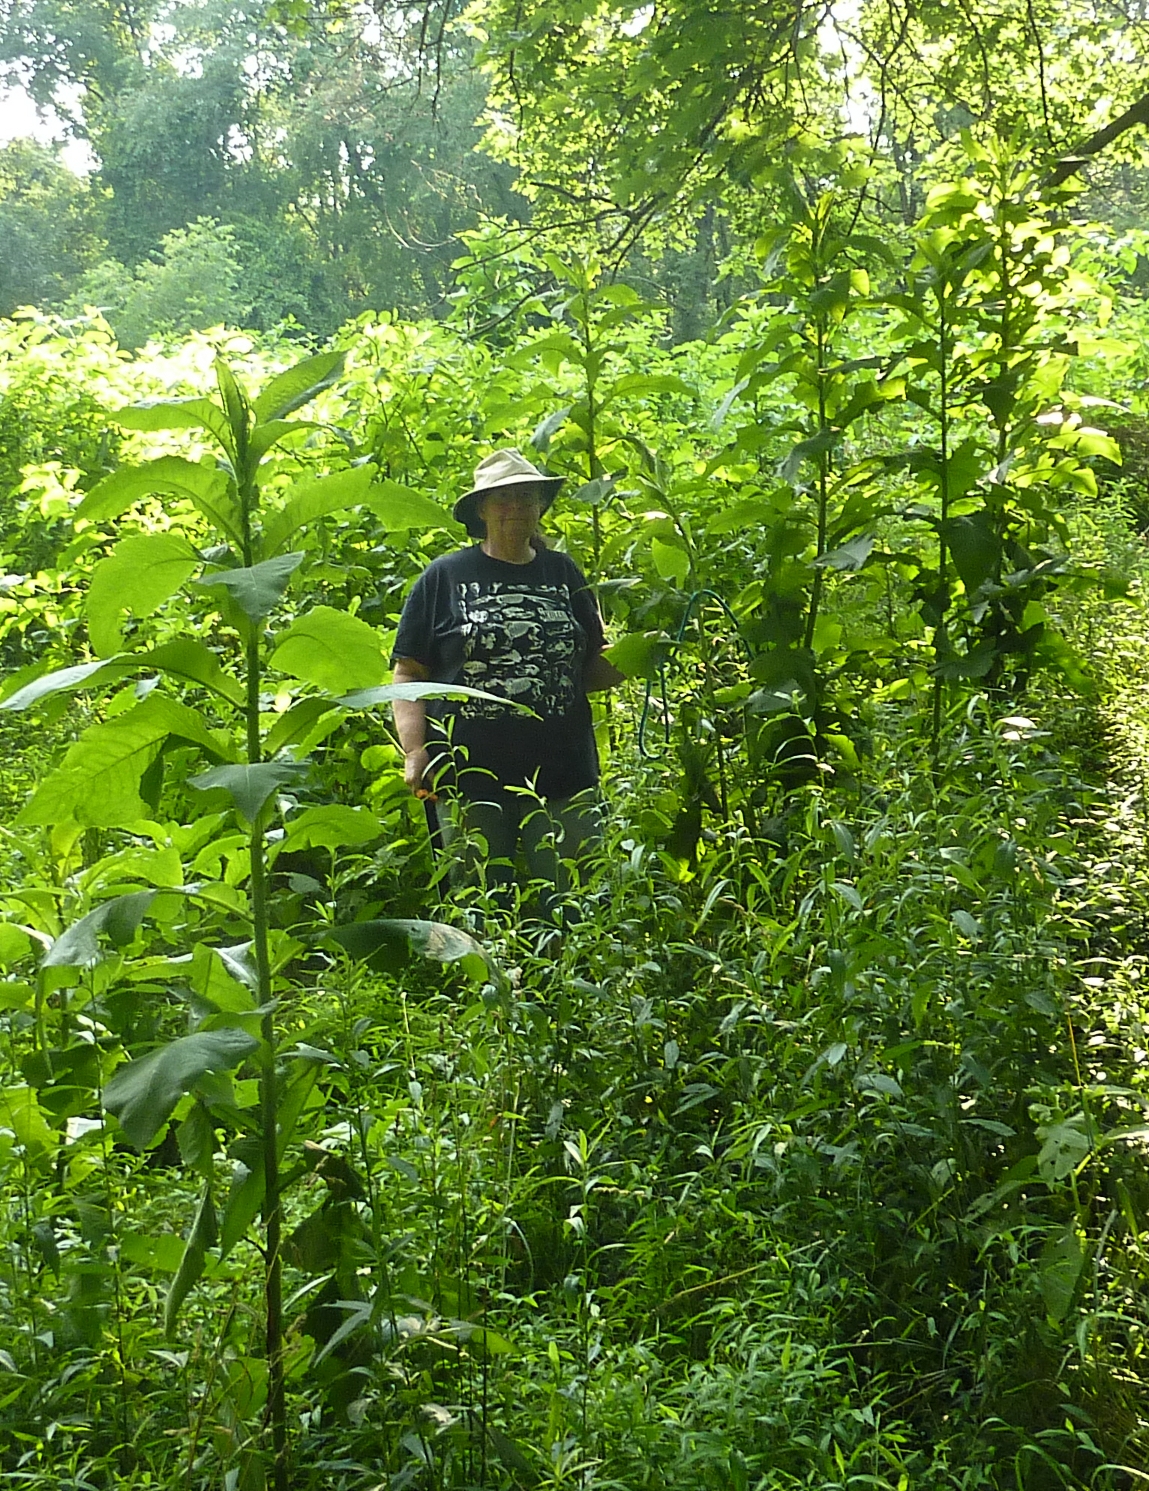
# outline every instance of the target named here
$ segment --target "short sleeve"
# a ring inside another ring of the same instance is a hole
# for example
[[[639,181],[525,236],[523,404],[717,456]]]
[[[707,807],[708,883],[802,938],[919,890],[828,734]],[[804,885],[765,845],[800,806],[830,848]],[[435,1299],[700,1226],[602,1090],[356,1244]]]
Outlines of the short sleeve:
[[[569,561],[571,573],[571,601],[574,615],[587,636],[587,658],[599,656],[605,645],[605,632],[596,596],[585,577],[572,561]]]
[[[438,587],[433,571],[429,568],[420,575],[404,603],[391,656],[392,667],[401,658],[411,659],[433,672],[435,665],[435,600]]]

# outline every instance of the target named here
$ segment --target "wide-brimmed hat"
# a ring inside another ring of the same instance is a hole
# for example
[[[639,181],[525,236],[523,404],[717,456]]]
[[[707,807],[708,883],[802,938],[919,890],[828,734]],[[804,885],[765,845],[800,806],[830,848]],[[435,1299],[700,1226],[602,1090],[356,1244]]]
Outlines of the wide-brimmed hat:
[[[482,537],[482,526],[477,510],[481,498],[496,489],[520,486],[536,486],[542,491],[542,513],[550,507],[564,478],[548,476],[523,457],[517,449],[501,449],[484,458],[475,468],[473,489],[458,500],[453,509],[454,519],[461,523],[473,537]]]

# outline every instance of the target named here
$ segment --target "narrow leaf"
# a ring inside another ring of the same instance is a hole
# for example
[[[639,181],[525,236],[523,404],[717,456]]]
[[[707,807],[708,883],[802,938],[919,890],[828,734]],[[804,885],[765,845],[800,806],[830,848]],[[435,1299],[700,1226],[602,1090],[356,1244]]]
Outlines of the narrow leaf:
[[[206,1261],[207,1250],[216,1243],[218,1236],[217,1220],[210,1182],[205,1187],[178,1269],[170,1287],[165,1303],[164,1329],[169,1338],[173,1335],[179,1311],[189,1292],[202,1275]]]
[[[474,698],[499,703],[527,714],[534,713],[526,706],[490,693],[461,685],[430,683],[403,683],[386,685],[354,692],[334,701],[342,707],[352,709],[364,709],[399,700],[419,700],[429,698]]]
[[[257,420],[261,423],[281,419],[312,400],[320,393],[337,382],[342,372],[345,356],[343,352],[325,352],[304,359],[275,377],[254,400],[252,407]]]
[[[104,670],[109,669],[116,660],[112,657],[53,671],[25,685],[0,704],[0,710],[21,711],[56,693],[78,688]]]
[[[145,432],[194,428],[207,429],[231,454],[230,431],[224,412],[210,399],[203,397],[147,400],[119,409],[111,417],[123,428]]]

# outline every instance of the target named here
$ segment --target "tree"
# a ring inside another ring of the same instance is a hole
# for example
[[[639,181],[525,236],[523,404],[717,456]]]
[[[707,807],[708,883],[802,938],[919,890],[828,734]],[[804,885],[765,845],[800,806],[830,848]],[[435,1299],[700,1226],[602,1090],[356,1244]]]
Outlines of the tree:
[[[20,305],[49,304],[58,300],[69,283],[96,260],[103,247],[95,225],[99,205],[87,183],[63,166],[48,147],[18,139],[0,149],[0,239],[5,245],[0,261],[0,314],[9,315]]]
[[[185,229],[176,229],[164,236],[159,254],[130,271],[116,260],[104,260],[81,281],[72,310],[96,305],[112,326],[122,346],[136,349],[152,337],[176,335],[220,324],[245,325],[250,307],[240,294],[241,267],[236,253],[234,229],[202,217]]]

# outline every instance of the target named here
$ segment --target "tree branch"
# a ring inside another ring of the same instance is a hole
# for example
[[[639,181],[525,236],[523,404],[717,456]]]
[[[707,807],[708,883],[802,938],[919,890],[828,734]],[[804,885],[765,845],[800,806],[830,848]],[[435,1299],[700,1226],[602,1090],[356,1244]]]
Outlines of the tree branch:
[[[1058,186],[1081,169],[1089,159],[1097,155],[1120,136],[1139,125],[1149,126],[1149,93],[1147,93],[1120,116],[1091,136],[1074,150],[1059,160],[1043,180],[1042,186],[1047,189]]]

